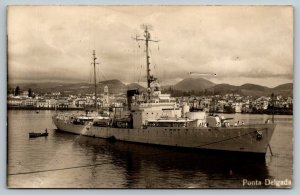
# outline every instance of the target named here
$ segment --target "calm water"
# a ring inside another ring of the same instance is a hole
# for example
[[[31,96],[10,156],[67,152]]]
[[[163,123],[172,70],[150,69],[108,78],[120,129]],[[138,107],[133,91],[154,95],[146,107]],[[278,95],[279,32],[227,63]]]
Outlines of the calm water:
[[[56,131],[51,119],[52,111],[42,111],[38,114],[34,111],[22,111],[10,110],[8,114],[8,187],[27,188],[244,188],[242,179],[263,181],[267,179],[275,179],[280,180],[293,179],[293,123],[292,116],[275,116],[275,120],[278,124],[272,139],[271,144],[274,157],[268,152],[265,161],[198,152],[184,151],[177,151],[170,149],[119,142],[110,142],[106,140],[75,135]],[[225,115],[247,123],[262,122],[269,117],[265,115],[237,115]],[[50,136],[28,139],[28,133],[32,131],[42,131],[47,128]],[[263,184],[254,187],[271,187]]]

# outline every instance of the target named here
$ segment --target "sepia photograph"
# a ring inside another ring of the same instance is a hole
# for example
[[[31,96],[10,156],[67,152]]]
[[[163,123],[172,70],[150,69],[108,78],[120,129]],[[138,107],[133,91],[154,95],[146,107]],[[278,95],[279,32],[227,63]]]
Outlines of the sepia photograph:
[[[293,112],[294,44],[293,6],[288,5],[97,5],[11,5],[6,8],[7,22],[7,188],[59,188],[132,189],[245,189],[294,188]]]

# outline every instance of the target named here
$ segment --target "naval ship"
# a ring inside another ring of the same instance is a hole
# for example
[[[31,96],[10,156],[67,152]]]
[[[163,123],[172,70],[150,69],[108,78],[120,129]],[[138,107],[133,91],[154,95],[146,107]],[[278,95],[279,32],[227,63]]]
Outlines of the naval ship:
[[[56,113],[52,118],[53,122],[58,130],[70,133],[97,138],[102,138],[111,140],[173,147],[195,149],[202,149],[214,151],[222,151],[254,154],[262,156],[265,156],[268,148],[272,152],[269,144],[276,125],[268,120],[259,124],[244,124],[236,123],[233,125],[229,123],[230,119],[217,115],[207,115],[205,111],[193,110],[187,103],[179,104],[168,94],[162,94],[157,80],[150,72],[150,59],[148,47],[150,41],[156,42],[151,39],[149,30],[146,25],[144,32],[144,38],[135,37],[135,41],[144,41],[146,46],[145,54],[146,52],[147,91],[142,93],[137,89],[127,90],[127,106],[123,108],[114,108],[112,112],[99,114],[96,100],[95,105],[96,110],[92,112],[87,112],[83,115],[68,113]],[[96,55],[94,50],[93,57],[94,73],[96,62]],[[96,82],[96,77],[94,78],[95,90],[95,100],[97,99]]]

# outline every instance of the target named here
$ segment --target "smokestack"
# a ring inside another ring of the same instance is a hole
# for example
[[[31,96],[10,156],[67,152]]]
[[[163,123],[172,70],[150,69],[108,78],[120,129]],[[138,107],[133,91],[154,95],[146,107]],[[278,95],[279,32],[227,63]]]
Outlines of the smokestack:
[[[128,109],[131,110],[131,105],[133,98],[135,95],[139,95],[139,90],[137,89],[131,89],[133,90],[128,90],[127,93],[127,99]]]

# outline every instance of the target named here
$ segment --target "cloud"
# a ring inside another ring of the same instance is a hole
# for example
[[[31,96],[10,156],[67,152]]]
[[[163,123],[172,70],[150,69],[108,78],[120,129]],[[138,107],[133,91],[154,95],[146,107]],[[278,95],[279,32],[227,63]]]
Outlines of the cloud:
[[[153,73],[166,83],[174,82],[187,77],[187,73],[192,71],[217,73],[220,81],[233,82],[233,77],[243,77],[242,82],[258,82],[263,77],[269,84],[279,77],[292,82],[293,68],[293,11],[291,6],[10,6],[8,13],[9,61],[9,79],[22,81],[31,80],[51,80],[82,81],[89,80],[91,69],[91,56],[93,49],[97,52],[101,79],[119,79],[127,83],[134,82],[138,79],[144,79],[145,65],[144,43],[137,43],[132,39],[136,34],[143,35],[140,25],[144,23],[150,23],[153,27],[151,34],[152,39],[159,39],[160,43],[151,43],[151,68]]]

